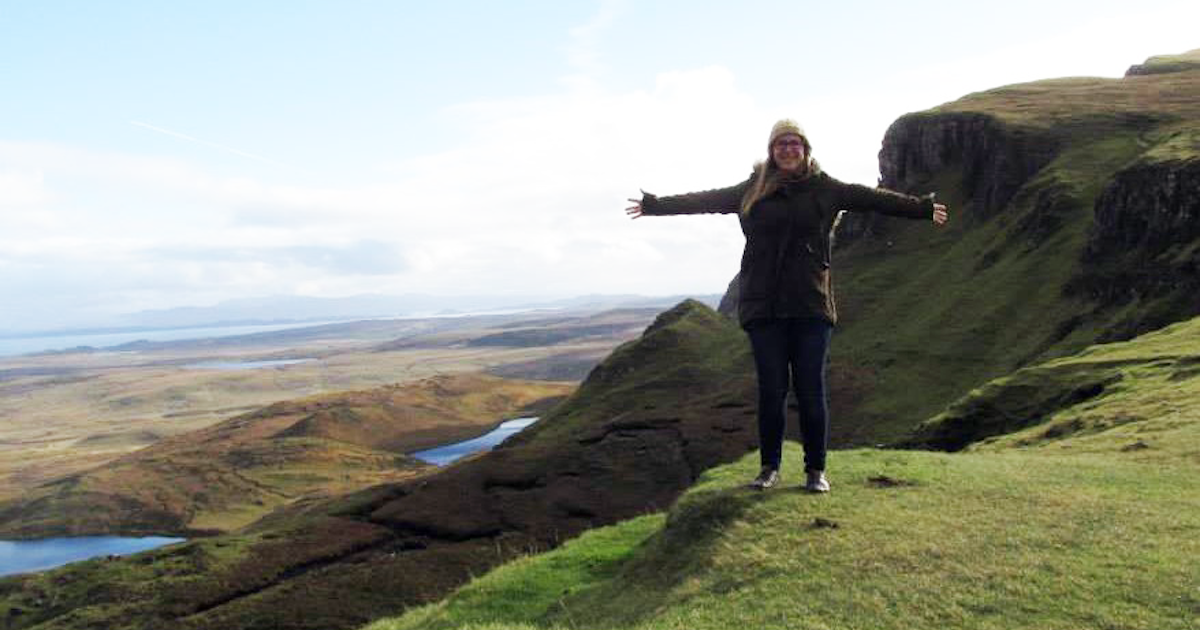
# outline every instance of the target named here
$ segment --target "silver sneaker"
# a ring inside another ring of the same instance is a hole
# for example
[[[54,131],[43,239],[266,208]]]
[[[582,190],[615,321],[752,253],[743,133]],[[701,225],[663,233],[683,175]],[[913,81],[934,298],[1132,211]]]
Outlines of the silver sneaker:
[[[763,467],[760,471],[759,475],[748,485],[752,488],[759,490],[766,490],[778,484],[780,477],[777,469],[769,467]]]
[[[814,493],[825,493],[829,492],[831,488],[830,484],[826,478],[823,471],[815,470],[806,471],[807,477],[805,488],[806,491]]]

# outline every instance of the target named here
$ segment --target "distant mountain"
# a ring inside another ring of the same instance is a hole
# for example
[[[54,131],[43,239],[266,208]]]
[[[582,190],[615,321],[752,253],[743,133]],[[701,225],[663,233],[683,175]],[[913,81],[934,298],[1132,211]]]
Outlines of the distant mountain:
[[[208,307],[186,307],[138,312],[122,316],[116,324],[121,326],[155,328],[203,326],[219,324],[272,323],[285,322],[450,315],[512,310],[586,308],[593,309],[647,306],[667,307],[679,301],[682,296],[593,295],[568,298],[540,298],[529,296],[442,296],[422,294],[400,295],[363,295],[339,298],[326,298],[295,296],[279,296],[231,300]],[[709,301],[720,299],[717,295],[701,296]]]

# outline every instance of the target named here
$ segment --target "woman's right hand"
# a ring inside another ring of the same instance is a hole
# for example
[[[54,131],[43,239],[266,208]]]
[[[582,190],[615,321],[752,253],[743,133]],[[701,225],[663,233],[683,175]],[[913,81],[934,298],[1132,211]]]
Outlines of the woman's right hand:
[[[630,206],[625,209],[626,214],[630,216],[631,219],[636,219],[643,216],[643,210],[641,200],[632,198],[627,199],[635,205]]]

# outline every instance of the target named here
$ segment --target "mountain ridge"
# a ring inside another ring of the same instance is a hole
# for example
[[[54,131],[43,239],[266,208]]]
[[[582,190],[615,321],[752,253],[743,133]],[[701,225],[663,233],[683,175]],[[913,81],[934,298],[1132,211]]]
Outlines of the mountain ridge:
[[[1152,526],[1161,521],[1185,533],[1198,527],[1177,487],[1196,478],[1188,463],[1147,471],[1123,460],[1108,477],[1101,476],[1114,449],[1076,461],[1056,452],[955,459],[956,455],[879,450],[840,451],[833,495],[809,498],[787,481],[782,493],[755,494],[740,488],[753,471],[753,371],[744,337],[731,322],[695,303],[684,303],[665,313],[637,341],[621,346],[591,372],[579,390],[540,423],[491,452],[422,479],[374,487],[351,495],[293,506],[235,534],[145,554],[137,560],[97,563],[5,583],[5,606],[22,608],[20,628],[42,623],[198,628],[346,628],[432,600],[503,561],[556,546],[583,530],[665,507],[697,480],[702,483],[666,519],[680,527],[672,543],[643,565],[630,591],[551,592],[550,609],[519,623],[577,626],[572,611],[601,610],[638,624],[665,610],[667,627],[697,627],[696,620],[754,627],[812,621],[751,615],[754,600],[795,611],[794,592],[830,613],[866,609],[850,626],[897,618],[903,627],[956,626],[979,620],[1003,628],[1009,609],[1025,615],[1023,592],[1062,594],[1063,575],[1040,561],[1060,557],[1101,577],[1129,539],[1102,520],[1120,506],[1127,517],[1144,493],[1154,520],[1136,527],[1154,543],[1136,566],[1179,547]],[[1108,302],[1072,288],[1089,272],[1082,264],[1101,194],[1117,174],[1138,163],[1191,163],[1192,116],[1199,73],[1188,70],[1115,80],[1067,79],[1008,86],[896,121],[881,156],[886,185],[916,192],[935,190],[957,211],[948,229],[880,220],[850,221],[837,254],[842,320],[833,355],[835,439],[839,444],[901,443],[921,423],[996,378],[1080,350],[1110,333],[1128,336],[1159,321],[1182,321],[1196,314],[1185,289]],[[1000,585],[1001,599],[973,590],[933,617],[896,603],[913,590],[903,577],[925,565],[918,585],[921,596],[935,598],[955,587]],[[1102,404],[1129,378],[1099,390],[1085,382],[1045,396],[1044,410]],[[1086,419],[1038,412],[1051,425],[1027,425],[1029,444],[1056,443]],[[963,535],[959,516],[987,534],[984,557],[1001,560],[1018,550],[1023,561],[1002,576],[977,563],[980,549]],[[816,562],[847,557],[852,561],[800,584],[766,579],[808,574],[795,557]],[[1151,587],[1187,573],[1177,559],[1137,580]],[[801,543],[795,555],[771,553],[758,529]],[[1153,444],[1125,451],[1133,442],[1122,435],[1115,451],[1131,460],[1159,455]],[[1150,599],[1195,611],[1195,599],[1148,588]],[[1135,93],[1145,88],[1167,99],[1168,118]],[[1119,583],[1107,583],[1097,602],[1126,601]],[[865,575],[878,592],[831,588]],[[32,606],[34,593],[55,592],[54,608]],[[1084,620],[1116,624],[1120,606]],[[1102,558],[1071,554],[1099,540]],[[864,523],[891,533],[883,538],[862,538]],[[788,445],[788,470],[800,470],[797,449]],[[1029,524],[1005,519],[1031,505]],[[1166,207],[1187,211],[1189,200],[1174,196]],[[703,607],[736,598],[741,608]],[[1073,118],[1066,106],[1076,100],[1086,106]],[[665,566],[666,585],[652,579]],[[755,595],[789,594],[767,601]]]

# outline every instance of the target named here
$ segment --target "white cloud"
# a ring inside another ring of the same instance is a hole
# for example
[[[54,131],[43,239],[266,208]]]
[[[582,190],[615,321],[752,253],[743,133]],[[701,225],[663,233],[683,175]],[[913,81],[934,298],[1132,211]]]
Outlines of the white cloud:
[[[188,161],[45,144],[0,142],[0,167],[7,173],[44,173],[40,179],[3,180],[56,219],[56,230],[0,234],[7,260],[23,265],[29,280],[60,296],[102,291],[112,297],[108,308],[145,308],[201,303],[206,299],[307,291],[332,292],[547,293],[720,291],[735,270],[742,237],[732,217],[647,218],[631,223],[622,210],[639,188],[668,193],[735,184],[762,153],[762,136],[770,124],[725,68],[714,67],[661,75],[652,89],[615,94],[593,85],[570,84],[559,94],[457,105],[445,111],[465,124],[467,141],[442,152],[410,159],[384,170],[390,179],[371,184],[316,187],[304,181],[221,177]],[[87,282],[72,281],[85,266]]]

